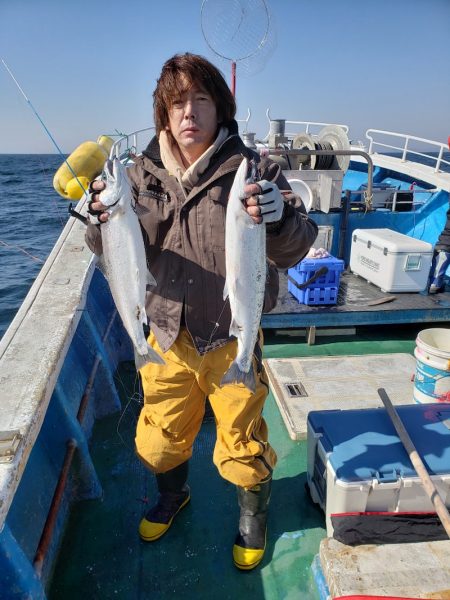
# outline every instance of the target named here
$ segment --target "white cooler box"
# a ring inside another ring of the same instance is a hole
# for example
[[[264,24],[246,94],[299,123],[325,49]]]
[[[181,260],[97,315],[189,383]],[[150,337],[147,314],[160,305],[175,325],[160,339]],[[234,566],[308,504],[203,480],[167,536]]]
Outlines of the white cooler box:
[[[382,229],[355,229],[352,236],[350,260],[350,268],[352,272],[362,277],[381,288],[385,292],[419,292],[426,289],[433,253],[433,247],[430,243],[422,241],[386,228]]]
[[[331,515],[341,515],[349,513],[390,512],[436,512],[384,407],[368,409],[313,411],[308,414],[307,433],[307,480],[312,499],[321,506],[326,516],[327,535],[332,538],[333,530]],[[450,508],[450,405],[429,403],[396,406],[399,415],[445,504]]]

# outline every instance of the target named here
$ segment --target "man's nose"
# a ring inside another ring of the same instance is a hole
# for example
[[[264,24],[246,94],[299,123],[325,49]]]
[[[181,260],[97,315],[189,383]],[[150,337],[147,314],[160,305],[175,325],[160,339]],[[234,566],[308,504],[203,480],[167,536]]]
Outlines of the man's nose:
[[[195,119],[196,113],[195,107],[193,102],[191,101],[187,101],[185,105],[184,115],[186,119]]]

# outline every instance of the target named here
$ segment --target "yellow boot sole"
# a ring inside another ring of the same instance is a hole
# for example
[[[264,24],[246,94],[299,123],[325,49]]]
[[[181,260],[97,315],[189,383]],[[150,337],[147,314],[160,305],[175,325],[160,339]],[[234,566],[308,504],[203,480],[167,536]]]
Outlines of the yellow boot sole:
[[[149,521],[144,517],[141,521],[139,527],[139,534],[142,540],[148,542],[155,541],[164,535],[171,525],[175,516],[179,513],[181,509],[187,505],[190,500],[190,494],[176,512],[167,524],[153,522]]]

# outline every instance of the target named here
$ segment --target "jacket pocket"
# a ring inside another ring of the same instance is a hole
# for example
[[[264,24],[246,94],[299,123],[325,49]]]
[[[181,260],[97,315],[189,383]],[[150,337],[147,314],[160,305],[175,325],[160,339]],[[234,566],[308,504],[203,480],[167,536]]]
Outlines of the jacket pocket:
[[[205,239],[210,239],[211,251],[214,252],[225,252],[225,234],[226,208],[228,200],[228,195],[221,186],[215,186],[210,189],[208,193],[208,213],[209,217],[207,225],[210,229],[209,234]]]
[[[139,190],[138,201],[136,209],[143,228],[148,238],[150,245],[162,248],[169,233],[173,225],[174,220],[175,204],[169,193],[159,186],[151,185]]]

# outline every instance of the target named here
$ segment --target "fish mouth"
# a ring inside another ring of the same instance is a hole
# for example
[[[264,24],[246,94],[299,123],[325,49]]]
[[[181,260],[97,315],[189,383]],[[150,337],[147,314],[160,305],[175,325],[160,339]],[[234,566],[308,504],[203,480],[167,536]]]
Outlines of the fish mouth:
[[[113,176],[113,160],[109,159],[108,159],[105,161],[104,170],[107,172],[112,176]]]

